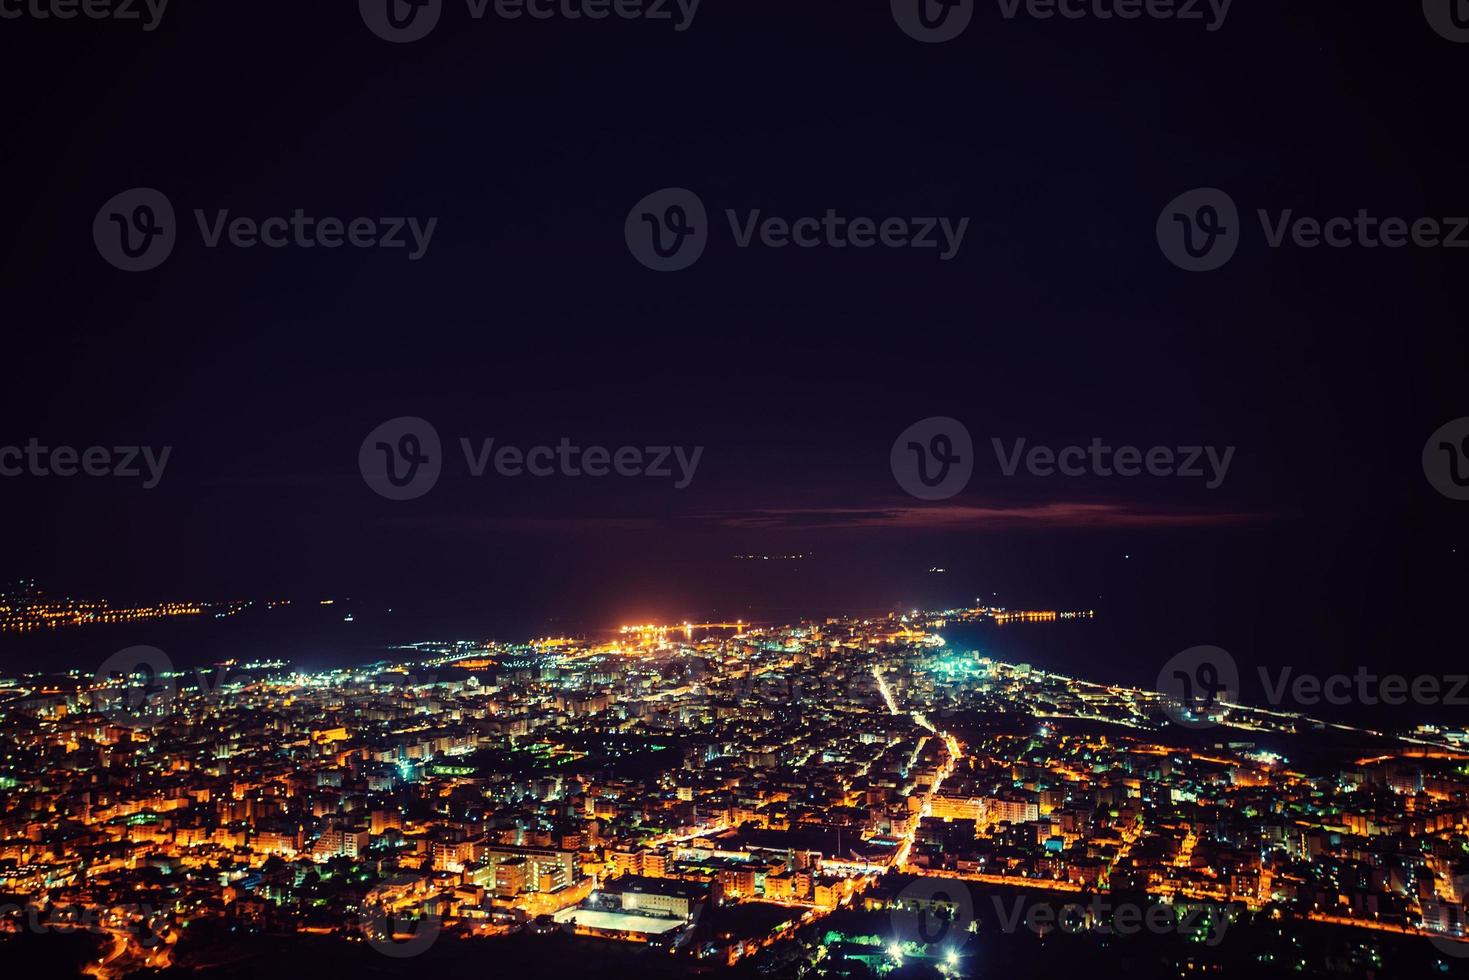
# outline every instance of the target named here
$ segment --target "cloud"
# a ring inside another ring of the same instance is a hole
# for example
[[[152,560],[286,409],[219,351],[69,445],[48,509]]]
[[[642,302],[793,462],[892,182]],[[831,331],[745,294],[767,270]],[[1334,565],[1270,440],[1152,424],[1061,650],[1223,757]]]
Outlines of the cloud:
[[[1003,530],[1023,528],[1162,528],[1233,525],[1261,520],[1261,515],[1247,513],[1194,511],[1104,503],[1058,502],[1034,505],[979,505],[973,504],[909,505],[875,508],[777,508],[709,515],[705,518],[722,526],[751,529],[790,529],[823,528],[927,530]]]

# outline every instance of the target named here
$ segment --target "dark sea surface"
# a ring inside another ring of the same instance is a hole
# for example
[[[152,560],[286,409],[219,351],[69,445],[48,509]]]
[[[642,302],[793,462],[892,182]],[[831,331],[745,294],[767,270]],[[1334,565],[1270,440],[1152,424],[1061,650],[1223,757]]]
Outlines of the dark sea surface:
[[[828,562],[741,562],[689,571],[680,584],[627,582],[618,594],[598,594],[567,581],[565,597],[552,601],[503,591],[487,598],[442,593],[410,601],[339,596],[291,599],[291,605],[271,608],[259,602],[230,617],[205,615],[0,636],[0,667],[9,670],[90,670],[118,650],[135,645],[158,646],[180,667],[202,666],[226,660],[286,660],[303,667],[353,665],[409,655],[400,648],[409,643],[489,640],[516,643],[547,636],[601,637],[628,623],[728,622],[736,619],[760,625],[779,625],[834,616],[881,617],[910,610],[967,607],[977,602],[983,588],[968,584],[962,574],[875,568],[869,587],[851,588],[851,563],[835,560]],[[1030,659],[1055,671],[1089,663],[1112,670],[1111,657],[1099,665],[1088,647],[1117,632],[1093,622],[1059,624],[1016,624],[1000,630],[958,624],[1005,659]],[[1054,608],[1049,604],[1010,599],[1013,607]],[[1006,601],[992,589],[982,595],[985,602]],[[1088,608],[1076,600],[1064,608]]]

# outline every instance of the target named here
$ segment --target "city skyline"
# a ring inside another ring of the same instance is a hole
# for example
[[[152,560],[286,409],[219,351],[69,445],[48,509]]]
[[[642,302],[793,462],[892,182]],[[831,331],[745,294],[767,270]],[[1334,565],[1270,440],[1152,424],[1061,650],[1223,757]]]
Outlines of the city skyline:
[[[247,935],[333,935],[363,941],[386,958],[411,960],[442,944],[559,934],[666,949],[680,961],[820,965],[832,940],[881,972],[925,961],[954,976],[984,975],[1000,948],[985,935],[1151,936],[1174,969],[1221,969],[1250,945],[1289,923],[1361,932],[1354,956],[1454,970],[1469,953],[1453,909],[1464,883],[1456,870],[1469,730],[1378,733],[1281,712],[1083,680],[998,661],[943,638],[971,622],[1022,630],[1091,619],[1089,611],[970,608],[776,626],[736,623],[623,625],[602,643],[550,638],[522,644],[426,643],[379,664],[305,673],[282,662],[220,665],[217,671],[174,671],[161,650],[126,650],[75,690],[19,690],[3,700],[7,717],[28,719],[6,761],[20,799],[48,792],[22,759],[54,756],[46,782],[93,763],[45,749],[78,739],[129,763],[135,775],[76,815],[77,844],[15,842],[11,890],[50,882],[56,902],[14,906],[9,930],[47,936],[70,918],[102,944],[95,977],[180,966],[206,970],[242,953],[207,929],[214,888],[227,904],[224,918]],[[324,915],[294,905],[355,868],[344,906]],[[143,858],[94,865],[87,835]],[[86,906],[73,906],[73,846],[86,871]],[[157,902],[96,899],[137,876],[127,890]],[[220,862],[220,881],[178,874]],[[301,733],[277,746],[266,733],[278,726]],[[1340,875],[1376,870],[1345,890]],[[1206,834],[1199,818],[1226,821]]]

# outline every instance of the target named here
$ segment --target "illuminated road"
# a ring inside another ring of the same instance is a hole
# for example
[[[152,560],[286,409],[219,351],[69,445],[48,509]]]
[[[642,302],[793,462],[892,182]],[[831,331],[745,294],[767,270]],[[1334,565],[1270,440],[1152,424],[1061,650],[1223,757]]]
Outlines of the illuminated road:
[[[1469,957],[1469,939],[1459,939],[1440,934],[1427,932],[1413,928],[1389,923],[1335,916],[1324,913],[1312,912],[1306,916],[1310,921],[1425,938],[1446,944],[1452,944],[1463,949],[1461,954],[1449,954]]]
[[[732,829],[728,824],[723,824],[711,828],[700,830],[694,833],[681,836],[669,834],[655,838],[643,844],[644,848],[649,849],[673,843],[680,843],[705,837],[712,837],[726,832]]]
[[[933,796],[937,794],[944,780],[951,775],[963,756],[961,743],[952,734],[940,732],[939,737],[944,741],[947,751],[946,761],[936,775],[932,784],[923,795],[921,808],[912,816],[908,830],[901,838],[901,843],[894,855],[893,867],[903,870],[915,870],[919,873],[925,873],[924,869],[909,869],[907,862],[921,820],[931,814],[931,803]],[[918,713],[914,713],[915,720],[923,718]],[[929,728],[925,719],[920,723]]]
[[[961,745],[953,735],[938,730],[921,711],[911,711],[910,716],[914,723],[928,732],[936,734],[944,741],[947,749],[947,757],[932,783],[923,794],[921,808],[910,818],[908,831],[900,838],[901,842],[893,857],[892,866],[904,870],[915,839],[918,826],[922,819],[931,813],[931,801],[945,779],[951,774],[963,756]],[[891,715],[896,716],[903,714],[884,678],[881,665],[873,665],[872,672],[880,693]],[[926,739],[926,735],[919,738],[914,754],[915,760]]]
[[[880,693],[884,700],[888,709],[892,715],[897,715],[901,713],[882,675],[880,666],[874,665],[872,672],[878,686]]]
[[[137,934],[127,927],[99,925],[111,940],[111,947],[97,962],[85,964],[81,972],[98,980],[115,980],[143,969],[167,969],[173,966],[173,948],[178,939],[177,931],[165,930],[160,934],[164,944],[152,947],[143,946]],[[137,927],[146,930],[146,925]]]

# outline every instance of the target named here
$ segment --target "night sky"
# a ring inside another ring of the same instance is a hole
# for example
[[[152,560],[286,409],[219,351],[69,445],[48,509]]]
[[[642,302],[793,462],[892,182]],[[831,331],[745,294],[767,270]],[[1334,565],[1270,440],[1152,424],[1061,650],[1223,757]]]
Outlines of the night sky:
[[[1469,249],[1268,248],[1254,211],[1415,217],[1469,215],[1462,104],[1469,49],[1434,34],[1416,3],[1237,1],[1217,32],[1198,22],[1007,19],[985,2],[961,38],[923,45],[898,30],[886,0],[705,0],[687,31],[666,22],[473,19],[453,0],[429,38],[389,45],[367,30],[354,3],[175,3],[154,32],[117,22],[0,20],[5,105],[4,346],[0,444],[173,446],[158,488],[118,479],[0,478],[0,578],[36,577],[53,591],[134,601],[355,595],[517,637],[549,628],[735,613],[758,619],[998,598],[1013,605],[1098,608],[1119,675],[1145,675],[1182,646],[1219,642],[1245,662],[1461,671],[1467,503],[1445,499],[1426,481],[1419,455],[1433,430],[1468,413],[1463,298]],[[458,438],[505,443],[705,447],[695,480],[469,478]],[[1037,443],[1237,447],[1227,480],[1003,477],[990,438]],[[192,209],[240,214],[439,218],[423,259],[388,249],[205,248]],[[737,248],[724,209],[780,216],[969,217],[961,251]],[[1161,253],[1154,226],[1168,201],[1195,187],[1222,187],[1240,206],[1246,237],[1229,265],[1208,274],[1178,270]],[[389,502],[366,487],[356,462],[365,435],[399,415],[430,419],[450,454],[438,487],[417,501]],[[622,233],[633,204],[663,187],[689,187],[709,206],[713,239],[692,269],[657,274],[633,260]],[[134,186],[163,190],[179,213],[179,245],[158,270],[126,274],[99,257],[90,229],[104,201]],[[975,475],[959,497],[929,504],[902,492],[888,464],[897,434],[930,415],[962,420],[978,447]],[[735,563],[746,553],[815,555],[802,563]]]

